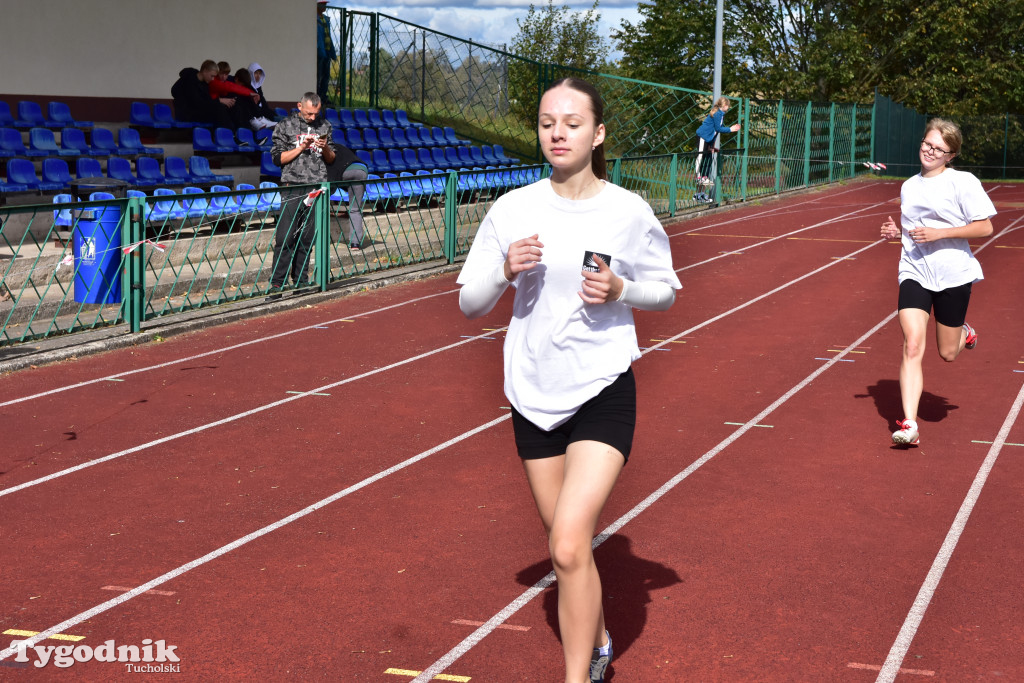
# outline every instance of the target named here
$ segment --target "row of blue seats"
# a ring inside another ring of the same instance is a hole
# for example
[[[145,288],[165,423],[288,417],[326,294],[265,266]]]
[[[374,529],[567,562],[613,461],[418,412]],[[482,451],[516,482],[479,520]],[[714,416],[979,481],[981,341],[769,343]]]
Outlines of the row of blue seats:
[[[165,172],[161,172],[159,160],[149,157],[139,157],[136,162],[136,174],[132,169],[131,160],[112,156],[107,163],[107,174],[103,173],[99,160],[84,157],[77,159],[75,179],[106,177],[121,180],[134,187],[221,183],[233,181],[233,175],[213,173],[206,158],[194,156],[187,161],[179,157],[167,157],[164,161]],[[47,191],[67,189],[73,181],[66,161],[58,158],[43,159],[41,178],[37,176],[32,162],[25,159],[10,159],[7,163],[7,181],[0,183],[0,189],[6,192]]]
[[[195,152],[220,153],[244,153],[270,150],[273,130],[269,128],[264,128],[255,133],[249,128],[240,128],[235,132],[229,129],[219,127],[212,130],[202,128],[193,128],[193,148]]]
[[[0,127],[28,128],[37,127],[58,128],[73,127],[82,128],[91,128],[95,125],[92,121],[76,120],[71,114],[69,106],[65,103],[57,101],[48,102],[48,117],[44,117],[40,104],[29,101],[19,101],[17,105],[18,118],[14,118],[8,104],[0,99]]]
[[[406,128],[411,126],[422,125],[411,121],[406,111],[401,109],[394,110],[386,109],[381,110],[373,109],[352,109],[342,108],[337,110],[325,107],[324,116],[333,127],[346,129],[353,128],[379,128],[386,127],[390,128],[399,127]]]
[[[478,146],[418,148],[393,149],[386,151],[382,150],[356,150],[356,154],[371,173],[396,172],[416,172],[421,170],[439,172],[477,166],[510,166],[518,163],[519,159],[506,156],[501,145],[489,146]],[[274,164],[270,152],[264,152],[261,159],[261,174],[280,178],[281,170]]]
[[[405,128],[397,127],[391,128],[385,127],[360,129],[346,128],[348,129],[335,128],[333,132],[334,140],[354,150],[361,149],[387,149],[397,147],[411,147],[458,146],[469,145],[470,141],[459,138],[452,127],[444,127],[410,126]]]
[[[0,158],[17,157],[85,156],[137,155],[141,154],[160,155],[164,152],[163,148],[148,147],[143,144],[137,130],[130,128],[119,128],[116,140],[111,129],[95,128],[92,132],[91,144],[86,142],[83,131],[77,128],[62,128],[61,133],[61,141],[58,147],[53,131],[46,128],[34,127],[29,130],[29,144],[27,148],[22,139],[22,132],[12,128],[0,128]]]
[[[372,202],[403,199],[417,199],[444,195],[446,190],[444,177],[427,171],[414,172],[385,173],[381,176],[369,173],[368,180],[379,181],[366,184],[364,202]],[[497,190],[501,191],[512,189],[535,182],[541,178],[541,167],[525,167],[515,168],[489,166],[485,168],[458,168],[457,190],[461,192],[467,192]]]
[[[230,216],[243,213],[280,211],[282,201],[277,183],[267,181],[260,183],[259,189],[270,191],[255,193],[256,187],[250,184],[238,184],[234,191],[245,194],[234,195],[222,194],[208,196],[208,191],[197,187],[187,186],[179,191],[168,188],[156,188],[151,196],[140,190],[129,190],[126,196],[147,199],[144,210],[144,219],[148,222],[160,222],[189,218],[210,219]],[[70,208],[59,208],[54,210],[54,224],[60,227],[72,227],[74,219]],[[58,194],[53,197],[53,204],[67,204],[79,200],[70,194]],[[89,201],[99,201],[116,199],[113,194],[101,191],[89,194]],[[214,185],[209,191],[213,193],[231,193],[232,188],[222,185]],[[182,199],[171,198],[181,195],[203,195]]]

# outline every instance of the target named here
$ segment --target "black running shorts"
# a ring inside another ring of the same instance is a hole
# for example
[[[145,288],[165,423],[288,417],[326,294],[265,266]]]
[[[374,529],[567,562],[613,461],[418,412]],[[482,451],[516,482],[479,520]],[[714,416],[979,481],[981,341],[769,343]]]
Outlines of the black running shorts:
[[[933,308],[935,320],[942,325],[953,328],[961,327],[965,322],[967,310],[971,294],[972,283],[946,289],[939,292],[934,292],[925,288],[915,280],[907,279],[900,283],[898,305],[898,309],[915,308],[931,313]]]
[[[584,403],[570,419],[550,431],[542,430],[513,408],[512,413],[513,428],[519,455],[522,459],[542,459],[565,454],[570,443],[587,440],[597,441],[608,445],[619,451],[628,462],[636,420],[636,390],[634,373],[630,368],[597,395]]]

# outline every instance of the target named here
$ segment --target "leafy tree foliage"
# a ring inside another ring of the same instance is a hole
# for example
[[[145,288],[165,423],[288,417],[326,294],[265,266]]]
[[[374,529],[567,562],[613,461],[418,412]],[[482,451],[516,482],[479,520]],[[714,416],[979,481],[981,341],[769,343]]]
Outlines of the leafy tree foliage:
[[[531,125],[535,122],[540,93],[546,75],[542,65],[553,64],[583,70],[598,70],[608,57],[609,45],[598,31],[599,14],[597,0],[589,10],[574,13],[567,4],[557,8],[551,0],[545,5],[538,8],[531,4],[525,18],[517,21],[519,31],[511,42],[510,52],[525,59],[512,60],[509,66],[510,91],[513,97],[512,110],[521,121]]]
[[[823,101],[866,101],[876,89],[918,111],[956,115],[1010,111],[1024,113],[1024,72],[1018,64],[1024,55],[1024,2],[997,0],[935,0],[911,5],[902,0],[730,0],[724,5],[723,90],[752,96]],[[679,3],[672,0],[650,0],[639,5],[640,21],[635,25],[625,21],[612,37],[623,54],[623,72],[636,78],[704,90],[712,89],[715,9],[713,3]]]

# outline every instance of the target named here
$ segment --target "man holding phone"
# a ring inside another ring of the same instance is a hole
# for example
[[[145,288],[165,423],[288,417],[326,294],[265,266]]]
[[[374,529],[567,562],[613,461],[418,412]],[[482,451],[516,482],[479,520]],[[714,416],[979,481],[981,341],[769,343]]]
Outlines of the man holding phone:
[[[327,165],[334,161],[335,151],[332,141],[332,126],[321,114],[322,105],[320,97],[316,93],[306,92],[297,104],[298,110],[276,125],[272,138],[271,153],[274,163],[282,168],[282,209],[277,221],[274,261],[271,277],[272,298],[277,298],[290,279],[298,287],[309,286],[308,266],[313,244],[314,222],[311,216],[311,207],[304,201],[309,192],[318,188],[297,186],[327,182]]]

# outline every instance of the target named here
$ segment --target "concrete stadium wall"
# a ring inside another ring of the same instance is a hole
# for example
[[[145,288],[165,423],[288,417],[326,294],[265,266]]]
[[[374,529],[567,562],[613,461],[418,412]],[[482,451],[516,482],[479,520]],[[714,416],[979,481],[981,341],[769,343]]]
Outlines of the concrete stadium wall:
[[[0,64],[4,65],[0,85],[0,95],[15,111],[17,100],[35,100],[45,107],[50,100],[68,101],[76,118],[106,121],[127,120],[131,100],[170,103],[170,89],[182,67],[198,67],[204,59],[229,61],[233,71],[258,61],[268,74],[263,91],[272,103],[291,107],[306,90],[315,90],[316,12],[314,0],[251,0],[221,3],[204,0],[4,0],[4,36],[0,43]]]

